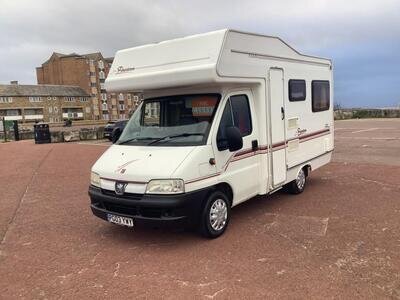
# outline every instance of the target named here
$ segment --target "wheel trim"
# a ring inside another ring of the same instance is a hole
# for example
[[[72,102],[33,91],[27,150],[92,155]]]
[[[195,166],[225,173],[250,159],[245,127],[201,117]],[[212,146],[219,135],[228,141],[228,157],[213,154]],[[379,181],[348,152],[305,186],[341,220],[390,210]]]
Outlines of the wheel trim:
[[[210,208],[209,218],[210,224],[213,230],[217,231],[221,231],[226,225],[227,219],[227,206],[225,201],[221,199],[216,199],[212,204]]]
[[[303,189],[305,184],[306,178],[305,174],[303,169],[301,169],[298,174],[297,178],[296,179],[296,184],[298,189],[301,190]]]

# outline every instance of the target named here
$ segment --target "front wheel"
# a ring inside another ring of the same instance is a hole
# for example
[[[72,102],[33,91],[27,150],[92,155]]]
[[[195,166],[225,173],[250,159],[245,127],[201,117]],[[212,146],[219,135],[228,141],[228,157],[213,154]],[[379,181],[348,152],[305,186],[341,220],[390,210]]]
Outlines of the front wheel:
[[[303,192],[305,188],[306,184],[306,179],[307,177],[303,167],[302,169],[300,169],[296,178],[296,179],[288,183],[286,186],[287,191],[292,194],[299,194]]]
[[[227,227],[229,222],[230,216],[230,203],[226,195],[219,191],[215,191],[208,197],[203,210],[201,218],[200,227],[200,231],[202,235],[208,238],[216,238],[223,234]]]

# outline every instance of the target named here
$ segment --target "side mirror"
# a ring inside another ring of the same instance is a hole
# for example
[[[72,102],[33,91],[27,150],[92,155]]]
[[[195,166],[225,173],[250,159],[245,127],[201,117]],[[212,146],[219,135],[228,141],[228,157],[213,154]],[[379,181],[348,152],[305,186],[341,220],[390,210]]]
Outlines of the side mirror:
[[[115,128],[112,132],[112,140],[111,140],[113,144],[117,142],[121,134],[121,130],[119,128]]]
[[[228,146],[229,151],[231,152],[236,151],[242,148],[243,146],[243,139],[240,130],[236,127],[227,127],[226,130],[226,135]]]

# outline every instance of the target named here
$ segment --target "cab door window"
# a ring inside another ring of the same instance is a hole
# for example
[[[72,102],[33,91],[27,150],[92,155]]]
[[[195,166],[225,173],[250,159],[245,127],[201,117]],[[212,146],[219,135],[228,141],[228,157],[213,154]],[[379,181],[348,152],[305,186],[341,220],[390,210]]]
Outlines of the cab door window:
[[[242,135],[244,137],[252,133],[252,126],[250,108],[248,97],[245,95],[234,95],[229,98],[226,103],[220,123],[218,130],[217,137],[217,146],[220,151],[228,149],[226,134],[226,128],[229,127],[234,126],[238,128]]]

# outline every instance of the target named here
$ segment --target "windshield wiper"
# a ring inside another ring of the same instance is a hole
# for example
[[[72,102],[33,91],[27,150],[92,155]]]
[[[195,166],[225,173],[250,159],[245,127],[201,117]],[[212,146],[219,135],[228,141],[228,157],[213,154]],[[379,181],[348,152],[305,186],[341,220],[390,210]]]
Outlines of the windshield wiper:
[[[136,138],[132,138],[119,142],[118,141],[118,145],[124,144],[134,141],[149,140],[153,140],[157,138],[151,137],[134,137]]]
[[[202,133],[185,133],[181,134],[175,135],[170,135],[159,138],[156,139],[148,144],[148,145],[152,145],[164,140],[169,139],[177,138],[181,137],[196,136],[204,136],[204,134]]]

